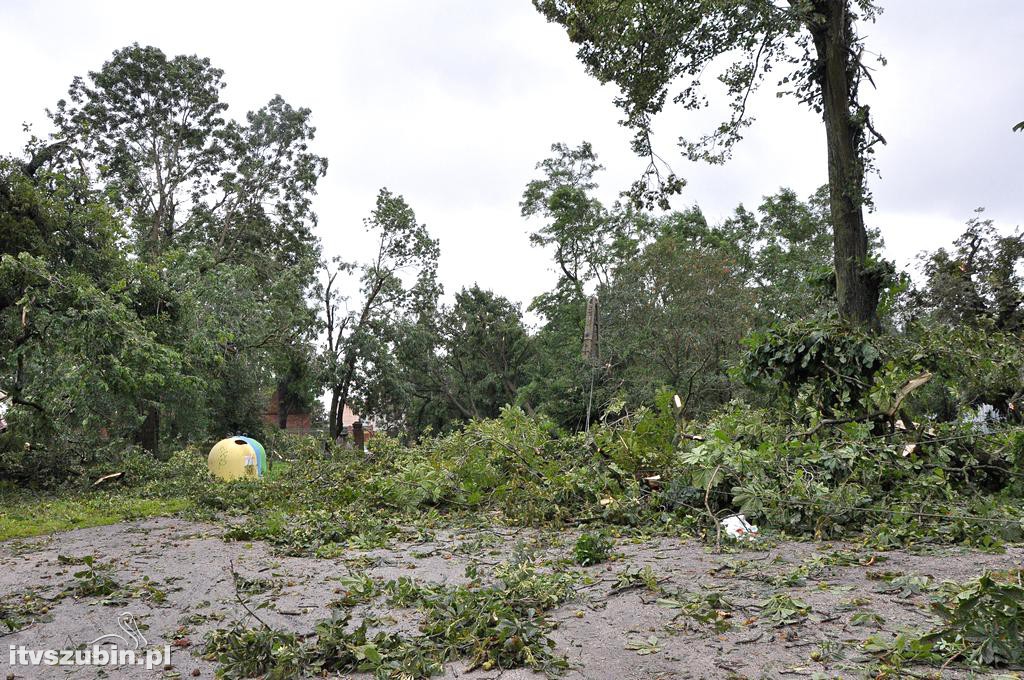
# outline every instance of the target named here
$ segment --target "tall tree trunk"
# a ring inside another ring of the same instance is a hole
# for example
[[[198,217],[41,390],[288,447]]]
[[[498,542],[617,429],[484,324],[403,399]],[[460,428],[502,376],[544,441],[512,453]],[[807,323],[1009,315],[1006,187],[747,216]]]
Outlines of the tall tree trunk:
[[[343,426],[343,413],[355,373],[357,358],[354,350],[350,350],[345,362],[345,375],[341,383],[335,386],[332,395],[332,410],[335,415],[334,424],[331,434],[332,439],[337,437]],[[369,307],[366,306],[362,315],[360,325],[365,322]]]
[[[864,166],[860,148],[864,123],[855,119],[854,85],[860,58],[855,54],[853,28],[847,5],[848,0],[819,0],[815,7],[825,16],[825,21],[808,26],[813,38],[817,56],[827,142],[830,209],[833,226],[836,293],[840,317],[853,325],[873,327],[877,324],[876,311],[879,295],[879,280],[867,268],[868,243],[863,214],[864,184]]]

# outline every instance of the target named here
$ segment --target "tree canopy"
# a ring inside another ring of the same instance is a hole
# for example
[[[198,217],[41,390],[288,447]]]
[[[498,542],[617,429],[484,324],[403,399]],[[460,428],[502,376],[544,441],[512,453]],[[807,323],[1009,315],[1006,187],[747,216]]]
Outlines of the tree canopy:
[[[272,434],[289,426],[289,413],[307,413],[329,449],[342,432],[347,407],[405,441],[517,412],[568,433],[657,412],[686,422],[710,419],[740,403],[773,408],[777,418],[812,429],[826,422],[870,422],[881,413],[876,403],[913,369],[943,375],[917,394],[938,416],[952,422],[986,404],[1010,419],[1018,408],[1024,248],[1020,234],[1003,232],[977,214],[953,246],[922,254],[920,281],[883,263],[881,236],[862,221],[872,130],[856,94],[865,70],[855,26],[877,16],[871,4],[802,0],[788,4],[537,0],[541,12],[566,26],[590,72],[621,87],[625,122],[638,133],[633,145],[659,169],[650,140],[654,116],[672,99],[687,108],[701,104],[697,87],[720,59],[732,65],[720,72],[736,116],[708,137],[683,144],[690,156],[723,161],[747,124],[746,100],[772,63],[788,67],[781,83],[824,115],[830,143],[830,181],[808,197],[784,188],[711,222],[697,204],[675,211],[656,205],[676,180],[665,176],[610,204],[599,199],[603,167],[592,144],[556,142],[523,188],[519,209],[539,257],[548,257],[556,279],[548,289],[521,303],[473,283],[447,294],[439,282],[440,244],[401,193],[381,188],[361,226],[373,245],[362,260],[326,257],[318,238],[314,199],[328,162],[314,152],[313,113],[273,95],[265,106],[235,118],[222,98],[226,76],[207,59],[131,44],[96,70],[73,80],[67,97],[49,111],[52,132],[0,160],[0,395],[6,404],[0,472],[15,479],[53,479],[136,447],[163,458],[177,448],[233,433]],[[600,332],[596,359],[581,352],[588,301],[596,296]],[[958,355],[954,346],[965,341],[986,348],[983,354]],[[828,104],[837,82],[845,82],[843,102]],[[876,285],[865,298],[849,298],[852,288]],[[828,71],[837,63],[845,64],[847,81]],[[360,227],[336,225],[347,235]]]
[[[654,119],[670,101],[687,109],[704,108],[708,102],[702,86],[714,76],[724,87],[731,115],[711,132],[697,139],[678,139],[687,158],[719,163],[727,159],[753,117],[748,108],[752,94],[770,73],[781,67],[784,71],[777,83],[778,95],[789,94],[823,116],[828,157],[828,180],[838,312],[842,318],[854,324],[876,326],[876,308],[887,269],[870,259],[863,211],[869,196],[864,182],[874,144],[885,141],[871,125],[870,107],[860,102],[860,85],[871,76],[857,22],[873,21],[880,10],[869,0],[790,0],[787,6],[765,0],[722,2],[715,0],[632,0],[625,2],[602,0],[533,0],[536,7],[547,18],[564,26],[588,72],[603,82],[614,82],[622,92],[614,101],[624,114],[622,123],[636,132],[631,145],[637,154],[649,159],[648,170],[629,193],[635,202],[668,206],[668,195],[679,191],[685,183],[673,173],[663,176],[664,168],[652,141]]]

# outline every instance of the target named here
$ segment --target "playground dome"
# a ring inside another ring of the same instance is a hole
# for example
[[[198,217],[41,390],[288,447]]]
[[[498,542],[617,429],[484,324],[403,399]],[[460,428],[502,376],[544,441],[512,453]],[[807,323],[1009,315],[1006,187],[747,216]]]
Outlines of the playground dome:
[[[223,439],[213,446],[208,456],[208,467],[211,474],[225,481],[244,478],[257,479],[263,476],[267,470],[267,463],[265,449],[258,441],[247,437],[235,436]]]

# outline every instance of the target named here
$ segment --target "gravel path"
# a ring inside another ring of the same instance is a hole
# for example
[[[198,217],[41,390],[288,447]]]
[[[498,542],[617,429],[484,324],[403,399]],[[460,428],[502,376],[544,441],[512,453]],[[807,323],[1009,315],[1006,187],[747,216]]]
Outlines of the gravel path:
[[[359,571],[383,580],[407,575],[426,582],[466,583],[465,568],[472,562],[490,566],[509,556],[517,544],[532,544],[542,559],[556,560],[570,554],[575,534],[501,529],[440,532],[429,541],[397,544],[388,549],[356,551],[336,559],[280,557],[262,543],[223,542],[220,527],[163,517],[0,544],[0,602],[24,602],[27,594],[36,594],[37,621],[3,637],[0,677],[31,678],[214,677],[215,665],[198,657],[207,631],[248,616],[237,600],[230,569],[266,589],[248,596],[251,605],[270,599],[273,605],[258,612],[272,626],[310,634],[316,621],[330,617],[328,603],[338,597],[338,578]],[[566,677],[616,680],[712,678],[855,677],[868,661],[855,644],[870,635],[929,625],[928,593],[897,587],[910,575],[930,577],[930,583],[971,578],[984,570],[1021,567],[1024,549],[1011,548],[1001,555],[950,549],[924,555],[897,551],[876,554],[835,543],[784,543],[718,555],[693,540],[656,539],[642,542],[619,540],[616,560],[586,569],[595,580],[548,616],[558,626],[550,633],[573,667]],[[172,665],[149,671],[133,667],[77,668],[10,666],[8,644],[36,649],[71,648],[117,630],[118,614],[131,612],[150,646],[173,645]],[[719,593],[731,603],[730,630],[720,633],[657,601],[658,595],[642,588],[615,590],[618,573],[650,566],[666,594]],[[59,595],[74,584],[84,555],[113,565],[111,575],[122,587],[112,595]],[[797,624],[779,626],[761,611],[763,600],[782,592],[811,606],[811,612]],[[517,679],[541,677],[526,670],[462,673],[457,663],[448,669],[448,677]],[[414,633],[416,620],[407,612],[392,612],[395,627]],[[379,600],[354,611],[382,614],[386,606]],[[854,564],[826,566],[836,554],[854,557]],[[853,626],[851,619],[859,613],[862,624]],[[890,582],[895,573],[904,575],[903,581]]]

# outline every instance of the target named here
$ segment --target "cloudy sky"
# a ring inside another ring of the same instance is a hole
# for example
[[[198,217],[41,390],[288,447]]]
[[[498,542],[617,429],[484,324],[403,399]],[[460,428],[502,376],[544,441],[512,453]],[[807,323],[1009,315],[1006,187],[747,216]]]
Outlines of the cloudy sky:
[[[195,52],[226,71],[225,97],[237,117],[280,94],[293,105],[311,107],[317,131],[316,151],[329,158],[329,173],[320,186],[317,208],[326,253],[356,260],[368,249],[360,227],[381,185],[403,194],[442,245],[440,275],[449,292],[475,282],[525,302],[553,282],[549,255],[528,245],[529,224],[518,215],[521,191],[553,142],[590,140],[608,169],[601,178],[604,197],[611,200],[637,177],[645,164],[629,153],[629,132],[618,125],[613,89],[588,78],[559,26],[547,24],[527,0],[394,0],[319,2],[143,2],[0,0],[0,63],[5,64],[0,112],[0,153],[16,152],[24,142],[22,122],[32,123],[37,134],[47,131],[44,110],[64,95],[72,77],[100,67],[114,49],[136,42],[158,46],[170,55]],[[1010,131],[1024,116],[1024,4],[1018,0],[881,0],[886,9],[877,24],[863,28],[870,49],[889,61],[875,76],[879,91],[868,94],[877,126],[890,143],[877,154],[881,176],[872,179],[878,210],[868,218],[887,240],[890,256],[904,264],[922,249],[949,244],[978,205],[1005,230],[1016,228],[1024,214],[1024,134]],[[674,150],[674,139],[706,132],[706,121],[673,112],[657,122],[658,148],[689,184],[675,207],[698,204],[714,222],[742,203],[754,208],[762,196],[787,185],[805,196],[825,181],[824,133],[819,118],[766,90],[754,104],[758,120],[727,166],[713,167],[685,163]]]

